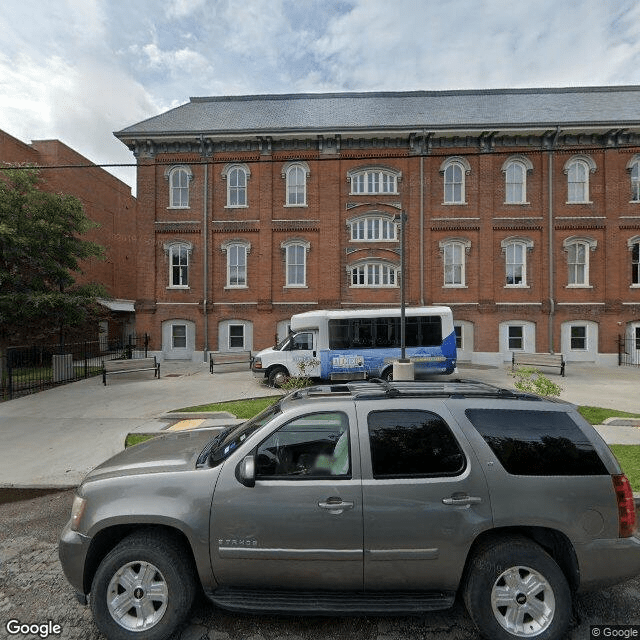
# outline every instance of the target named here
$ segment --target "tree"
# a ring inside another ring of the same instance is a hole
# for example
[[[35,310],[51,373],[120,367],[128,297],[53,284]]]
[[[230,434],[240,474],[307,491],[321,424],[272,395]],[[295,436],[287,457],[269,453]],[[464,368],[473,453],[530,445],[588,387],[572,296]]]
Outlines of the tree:
[[[80,261],[92,258],[103,258],[103,248],[81,237],[88,231],[98,226],[86,217],[82,203],[74,196],[41,190],[40,172],[33,167],[0,167],[0,355],[9,338],[16,335],[28,336],[28,327],[39,327],[44,334],[58,334],[62,342],[65,329],[85,323],[96,310],[96,297],[107,296],[103,286],[95,283],[80,285],[76,284],[74,274],[81,273]]]

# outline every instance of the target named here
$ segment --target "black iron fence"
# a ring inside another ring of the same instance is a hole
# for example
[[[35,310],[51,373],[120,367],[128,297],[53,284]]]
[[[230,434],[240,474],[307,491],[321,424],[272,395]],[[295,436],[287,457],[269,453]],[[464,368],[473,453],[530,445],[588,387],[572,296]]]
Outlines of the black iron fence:
[[[106,340],[88,341],[45,346],[41,345],[8,348],[0,361],[0,400],[6,400],[44,390],[59,385],[101,374],[103,360],[129,359],[148,356],[149,335],[143,336],[130,336],[124,340]]]
[[[640,335],[631,336],[624,336],[620,335],[618,338],[618,352],[619,366],[640,366]]]

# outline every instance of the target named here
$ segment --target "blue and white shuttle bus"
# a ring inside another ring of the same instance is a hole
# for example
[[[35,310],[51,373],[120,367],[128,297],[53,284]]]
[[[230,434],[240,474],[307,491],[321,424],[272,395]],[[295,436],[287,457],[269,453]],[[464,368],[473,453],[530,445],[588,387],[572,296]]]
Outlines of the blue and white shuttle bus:
[[[401,357],[401,309],[382,308],[361,310],[321,310],[292,315],[290,334],[276,346],[259,352],[255,356],[252,367],[254,375],[268,378],[271,385],[279,386],[291,375],[342,381],[375,377],[392,380],[393,362]],[[405,335],[406,357],[414,363],[416,374],[425,373],[451,374],[456,366],[456,340],[451,309],[443,306],[407,308],[405,312]]]

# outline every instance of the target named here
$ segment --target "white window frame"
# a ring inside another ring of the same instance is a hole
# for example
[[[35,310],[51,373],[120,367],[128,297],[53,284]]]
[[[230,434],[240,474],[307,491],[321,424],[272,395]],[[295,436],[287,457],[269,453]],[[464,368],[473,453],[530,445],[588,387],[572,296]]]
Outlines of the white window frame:
[[[398,185],[402,178],[402,173],[398,170],[386,167],[362,167],[357,169],[351,170],[347,173],[347,179],[350,183],[350,195],[368,195],[372,194],[385,195],[395,195],[399,194]]]
[[[291,162],[284,165],[282,175],[285,180],[285,207],[307,207],[307,179],[311,173],[307,162]]]
[[[440,172],[443,177],[443,205],[466,205],[466,176],[470,174],[471,168],[469,163],[464,157],[458,156],[454,156],[444,160],[440,167]],[[456,185],[459,185],[459,194],[456,194]],[[457,176],[455,171],[460,171]]]
[[[564,164],[564,172],[567,176],[567,204],[590,204],[590,174],[595,172],[597,166],[591,156],[582,155],[572,157]],[[578,187],[575,185],[582,185],[578,193]],[[582,171],[581,175],[577,172]]]
[[[285,255],[285,288],[307,288],[307,254],[310,249],[310,242],[302,240],[293,239],[281,243],[281,247],[284,251]],[[292,272],[292,268],[296,268],[296,274],[299,267],[302,267],[302,281],[300,282],[298,278],[291,278]]]
[[[244,323],[231,323],[231,321],[228,325],[228,350],[231,351],[236,349],[241,350],[245,349],[246,338],[245,334],[246,326]],[[240,346],[236,346],[232,345],[232,337],[238,337],[236,336],[232,336],[232,329],[240,327],[242,336],[242,343]]]
[[[396,242],[398,239],[397,229],[398,225],[394,220],[393,216],[388,214],[371,212],[348,220],[347,224],[350,230],[350,238],[351,242]]]
[[[504,360],[511,360],[511,354],[513,351],[530,353],[535,352],[536,336],[536,326],[533,322],[526,320],[513,319],[499,324],[499,338],[500,350],[503,355]],[[520,349],[515,349],[510,346],[510,327],[522,327],[522,345]]]
[[[381,260],[370,260],[356,263],[348,266],[347,271],[349,275],[349,288],[373,288],[377,289],[386,288],[397,288],[399,285],[399,267],[389,262]]]
[[[189,289],[189,276],[191,257],[193,246],[190,242],[178,241],[174,241],[165,243],[164,248],[166,256],[167,254],[169,271],[168,276],[168,289]],[[177,256],[177,263],[174,262]],[[173,277],[177,274],[177,278]]]
[[[221,250],[227,254],[227,266],[226,289],[244,289],[248,288],[248,256],[251,249],[251,245],[247,240],[235,239],[221,244]],[[237,252],[241,249],[244,261],[244,282],[239,284],[237,283],[233,284],[232,281],[233,270],[240,266],[237,261],[234,263],[233,259],[239,255]]]
[[[631,277],[631,281],[630,288],[640,288],[640,235],[636,235],[628,239],[627,244],[630,255]]]
[[[567,255],[567,283],[566,288],[592,288],[590,284],[590,252],[595,250],[597,246],[597,241],[589,237],[583,237],[574,236],[566,238],[563,242],[563,248]],[[580,246],[583,250],[584,262],[577,262],[577,253]],[[578,281],[578,268],[582,266],[582,280]],[[572,252],[576,252],[576,260],[572,260]]]
[[[640,155],[635,155],[628,161],[626,168],[629,173],[631,197],[630,198],[630,203],[640,203]]]
[[[193,174],[190,168],[184,165],[179,165],[168,168],[165,172],[165,177],[169,186],[169,209],[190,209],[190,183],[193,179]],[[177,179],[178,185],[175,184]]]
[[[530,160],[525,156],[512,156],[506,160],[502,167],[502,170],[505,176],[505,200],[504,204],[513,205],[525,205],[529,203],[527,199],[527,174],[533,172],[533,166]],[[510,185],[519,185],[520,191],[519,197],[515,197],[515,194],[511,193]],[[521,177],[520,181],[513,180],[513,172],[516,167],[521,171]]]
[[[469,252],[471,245],[471,241],[464,238],[448,238],[439,242],[440,251],[442,255],[443,265],[443,288],[466,288],[466,256]],[[452,269],[453,269],[454,278],[447,278]],[[454,277],[457,273],[458,278]]]
[[[528,238],[511,237],[504,239],[501,243],[502,251],[505,256],[505,288],[529,288],[528,282],[527,253],[533,249],[533,241]],[[510,275],[515,279],[515,271],[518,266],[520,269],[521,282],[509,282]],[[520,262],[515,260],[520,257]],[[520,255],[516,255],[519,250]]]
[[[222,172],[222,176],[226,181],[226,203],[225,208],[237,209],[242,208],[248,208],[248,185],[251,174],[250,170],[246,164],[229,164],[225,166]],[[239,184],[238,176],[243,175],[243,180],[244,184]],[[243,202],[240,202],[240,194],[242,194]],[[235,198],[236,202],[232,202]]]
[[[188,329],[187,324],[176,323],[172,323],[170,328],[171,334],[171,350],[187,350],[188,344]],[[184,329],[184,336],[177,336],[175,330],[179,328]],[[176,345],[176,339],[184,339],[184,345],[180,346]]]

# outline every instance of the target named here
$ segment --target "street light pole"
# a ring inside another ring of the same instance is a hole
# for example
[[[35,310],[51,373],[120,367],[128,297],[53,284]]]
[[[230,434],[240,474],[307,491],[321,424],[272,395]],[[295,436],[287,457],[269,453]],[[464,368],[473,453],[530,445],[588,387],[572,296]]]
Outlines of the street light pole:
[[[406,313],[405,290],[405,225],[406,215],[403,210],[399,215],[400,221],[400,307],[401,329],[400,337],[401,339],[401,360],[406,361]]]

